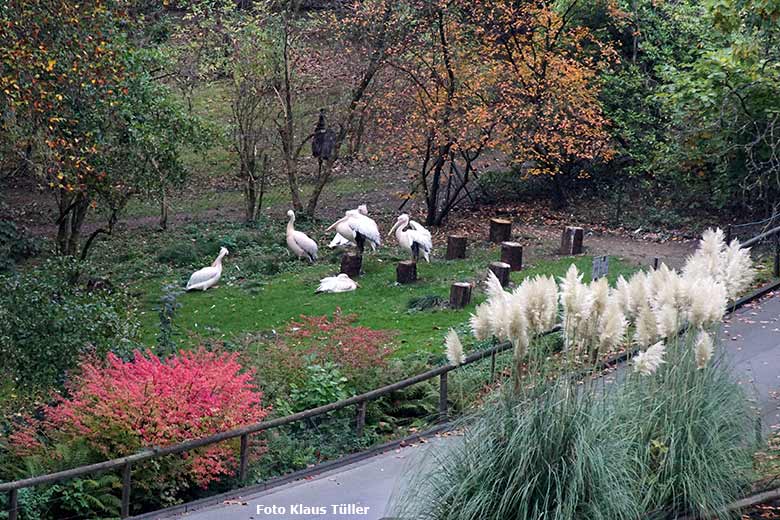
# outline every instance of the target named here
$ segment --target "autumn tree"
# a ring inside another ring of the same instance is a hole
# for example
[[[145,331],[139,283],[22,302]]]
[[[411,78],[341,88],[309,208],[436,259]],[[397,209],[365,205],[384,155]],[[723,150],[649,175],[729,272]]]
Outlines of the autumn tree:
[[[0,8],[0,88],[2,95],[2,141],[39,181],[42,186],[54,193],[57,210],[57,247],[61,254],[76,254],[80,246],[82,225],[89,210],[104,202],[108,208],[109,224],[102,232],[109,232],[129,197],[145,190],[149,183],[164,183],[181,173],[178,150],[192,127],[166,98],[167,90],[152,81],[146,68],[152,55],[133,48],[124,29],[132,24],[126,13],[130,2],[94,0],[76,3],[59,0],[11,1]]]
[[[547,176],[553,180],[557,205],[565,204],[564,179],[587,174],[591,165],[611,158],[614,152],[599,98],[598,74],[602,66],[614,57],[613,48],[594,39],[587,29],[573,23],[573,12],[579,0],[564,2],[545,1],[528,3],[508,0],[486,3],[464,3],[468,18],[474,25],[474,35],[480,46],[480,54],[489,60],[498,99],[494,108],[500,120],[502,146],[516,163],[525,163],[530,174]]]

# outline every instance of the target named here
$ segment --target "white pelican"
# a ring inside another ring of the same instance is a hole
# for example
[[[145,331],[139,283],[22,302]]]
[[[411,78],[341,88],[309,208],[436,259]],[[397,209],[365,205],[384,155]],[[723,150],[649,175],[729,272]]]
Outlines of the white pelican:
[[[336,276],[327,277],[320,280],[320,284],[315,293],[320,293],[324,292],[331,293],[336,293],[354,291],[359,285],[354,281],[345,273],[341,273]]]
[[[287,214],[289,218],[286,230],[286,240],[289,250],[299,258],[307,258],[311,264],[317,260],[318,248],[317,244],[303,232],[294,230],[295,215],[293,210],[288,210]]]
[[[328,231],[335,228],[338,234],[349,242],[356,244],[357,248],[361,255],[362,255],[367,240],[374,251],[381,243],[381,236],[377,225],[375,221],[366,215],[367,210],[364,206],[355,210],[348,210],[342,218],[327,228]]]
[[[224,247],[222,247],[216,259],[211,266],[200,269],[192,274],[186,286],[186,291],[199,290],[204,291],[217,284],[221,276],[222,268],[222,258],[228,255],[228,250]]]
[[[350,246],[355,244],[337,232],[334,236],[328,247],[332,249],[334,248]],[[354,210],[349,210],[345,212],[345,216],[348,215],[357,213],[368,217],[368,212],[367,205],[362,204]]]
[[[409,215],[404,213],[399,216],[396,222],[390,231],[389,236],[394,232],[399,245],[411,253],[414,261],[416,262],[421,254],[427,262],[430,262],[429,255],[432,249],[432,240],[430,232],[417,222],[410,219]]]

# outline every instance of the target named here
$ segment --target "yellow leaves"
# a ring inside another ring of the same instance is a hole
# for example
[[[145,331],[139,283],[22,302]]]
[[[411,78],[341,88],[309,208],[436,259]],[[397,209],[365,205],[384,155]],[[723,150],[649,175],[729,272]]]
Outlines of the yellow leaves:
[[[54,68],[55,64],[56,66],[57,61],[53,59],[49,59],[47,64],[45,68],[48,72],[51,72]]]

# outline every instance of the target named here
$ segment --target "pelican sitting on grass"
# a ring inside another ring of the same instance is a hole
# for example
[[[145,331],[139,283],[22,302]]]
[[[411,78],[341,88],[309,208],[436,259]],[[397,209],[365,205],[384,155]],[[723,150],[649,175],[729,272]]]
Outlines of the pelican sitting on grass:
[[[417,222],[410,219],[409,215],[404,213],[399,216],[396,222],[390,231],[391,236],[394,232],[399,245],[410,252],[414,261],[417,262],[421,254],[427,262],[430,262],[429,257],[432,247],[432,240],[430,232]]]
[[[320,280],[320,284],[315,293],[336,293],[354,291],[359,285],[354,281],[345,273],[341,273],[336,276],[327,277]]]
[[[287,213],[289,219],[286,230],[286,240],[289,250],[299,258],[304,258],[308,259],[310,263],[314,263],[317,259],[318,247],[315,241],[302,232],[294,229],[295,214],[291,209]]]
[[[204,291],[217,284],[221,276],[222,270],[222,259],[228,255],[228,250],[224,247],[222,247],[216,259],[211,266],[200,269],[192,274],[186,286],[186,291],[200,290]]]
[[[366,240],[370,243],[373,251],[381,245],[381,236],[377,225],[375,221],[367,216],[367,209],[364,205],[355,210],[349,210],[345,212],[345,216],[327,228],[328,231],[335,228],[336,232],[349,243],[354,243],[361,255],[364,251]]]

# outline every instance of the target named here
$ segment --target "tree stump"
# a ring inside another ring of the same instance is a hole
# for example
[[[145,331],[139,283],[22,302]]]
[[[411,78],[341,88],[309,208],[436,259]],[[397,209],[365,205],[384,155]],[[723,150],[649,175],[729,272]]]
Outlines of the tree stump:
[[[511,271],[518,271],[522,270],[523,256],[523,246],[516,242],[501,242],[501,261],[510,265]]]
[[[464,282],[456,282],[451,285],[449,304],[450,308],[455,309],[461,309],[465,307],[470,303],[471,295],[471,284]]]
[[[402,261],[397,264],[396,272],[397,276],[397,282],[400,284],[408,284],[417,281],[417,275],[416,262],[409,260],[405,260],[407,261]]]
[[[563,255],[577,255],[583,253],[583,244],[584,230],[580,227],[573,227],[567,226],[563,232],[561,242],[561,248],[560,253]]]
[[[497,218],[492,218],[490,222],[489,240],[495,243],[499,243],[511,240],[512,222],[509,220]]]
[[[340,273],[346,273],[350,278],[354,279],[360,276],[362,268],[362,256],[355,253],[350,252],[343,255],[341,261]]]
[[[447,260],[462,259],[466,259],[467,237],[452,235],[448,237],[447,243],[446,258]]]
[[[490,271],[494,273],[503,287],[507,287],[510,281],[510,277],[511,267],[508,263],[502,262],[492,262],[489,266]]]

